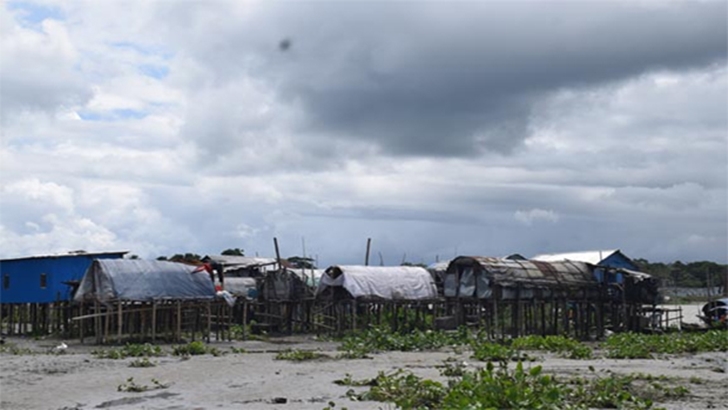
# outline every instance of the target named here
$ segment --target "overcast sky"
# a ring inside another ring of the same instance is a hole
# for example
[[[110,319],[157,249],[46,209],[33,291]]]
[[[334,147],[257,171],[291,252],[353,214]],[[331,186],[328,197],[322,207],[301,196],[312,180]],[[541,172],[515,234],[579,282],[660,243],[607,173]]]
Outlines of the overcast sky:
[[[320,265],[363,263],[367,238],[372,237],[372,263],[429,263],[462,254],[493,256],[620,248],[629,257],[668,262],[706,260],[728,262],[728,132],[727,3],[723,1],[445,2],[95,1],[3,1],[0,16],[0,123],[0,258],[83,250],[127,250],[144,258],[181,253],[215,254],[227,248],[243,248],[248,255],[274,256],[273,237],[277,237],[284,255],[316,255]]]

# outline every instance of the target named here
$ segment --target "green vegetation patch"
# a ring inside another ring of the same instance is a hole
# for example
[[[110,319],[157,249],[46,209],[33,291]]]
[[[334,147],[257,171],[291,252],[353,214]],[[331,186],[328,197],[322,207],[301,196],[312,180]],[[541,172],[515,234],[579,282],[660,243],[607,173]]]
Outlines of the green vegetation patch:
[[[460,371],[445,383],[421,378],[401,369],[388,373],[381,372],[371,380],[352,380],[350,376],[336,383],[350,386],[370,386],[369,390],[361,393],[350,390],[347,394],[352,400],[368,400],[394,403],[398,409],[421,409],[434,408],[447,410],[464,409],[583,409],[598,408],[651,409],[655,401],[680,398],[689,395],[689,390],[681,386],[672,387],[655,380],[646,381],[644,377],[612,374],[602,377],[595,376],[566,379],[562,380],[551,375],[544,374],[541,365],[526,369],[520,361],[514,368],[509,368],[507,362],[502,362],[497,366],[490,362],[482,369]]]
[[[37,353],[28,348],[23,348],[18,346],[14,343],[6,343],[0,346],[0,354],[21,355],[27,355],[34,354]]]
[[[151,390],[162,389],[168,388],[169,384],[162,383],[155,379],[151,379],[152,385],[147,385],[139,384],[135,382],[133,377],[129,377],[125,382],[117,386],[117,391],[122,392],[143,392]]]
[[[325,354],[316,351],[306,350],[292,349],[280,352],[275,356],[276,360],[303,361],[324,359],[330,357]]]
[[[557,353],[566,358],[575,359],[588,359],[592,358],[592,350],[589,346],[574,339],[562,336],[556,336],[552,335],[546,336],[538,336],[533,335],[516,338],[511,343],[511,347],[520,350],[539,350]]]
[[[407,333],[394,332],[387,326],[373,327],[347,336],[343,338],[340,350],[351,353],[351,356],[364,356],[369,353],[381,351],[419,351],[436,350],[446,346],[458,346],[468,344],[471,336],[467,329],[462,328],[456,332],[449,332],[426,330],[428,331],[416,330]]]
[[[164,356],[166,353],[158,346],[152,345],[148,343],[142,344],[127,344],[119,348],[106,349],[96,350],[92,352],[97,358],[116,359],[123,359],[129,357],[155,357]]]
[[[619,359],[654,358],[653,354],[677,354],[722,351],[728,351],[728,331],[715,329],[702,333],[679,333],[657,334],[620,333],[609,336],[602,346],[605,350],[606,357]]]
[[[130,362],[129,367],[140,368],[155,367],[156,365],[157,364],[151,361],[146,357],[136,359]]]
[[[172,354],[176,356],[186,356],[203,355],[207,353],[212,353],[211,349],[218,350],[215,348],[210,349],[201,341],[193,341],[183,345],[178,345],[173,347]]]
[[[483,334],[471,332],[465,328],[461,328],[454,332],[417,330],[405,333],[391,331],[387,326],[370,328],[345,336],[339,349],[344,352],[338,356],[346,359],[369,358],[369,354],[384,351],[425,351],[436,350],[446,347],[458,348],[469,347],[474,351],[474,358],[481,360],[528,360],[528,356],[520,351],[527,350],[537,350],[555,352],[566,358],[579,359],[588,359],[592,357],[592,349],[587,345],[570,338],[559,336],[526,336],[499,343],[487,340]]]

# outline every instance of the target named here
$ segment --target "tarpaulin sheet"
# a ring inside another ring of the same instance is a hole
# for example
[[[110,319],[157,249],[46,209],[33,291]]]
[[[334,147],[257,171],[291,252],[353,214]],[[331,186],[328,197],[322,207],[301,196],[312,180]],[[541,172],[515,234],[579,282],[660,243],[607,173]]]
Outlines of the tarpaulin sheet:
[[[236,296],[250,297],[252,298],[256,294],[257,284],[255,278],[239,277],[226,277],[224,280],[224,289]]]
[[[389,300],[413,300],[435,298],[437,295],[435,285],[430,274],[426,269],[418,267],[379,267],[357,266],[338,266],[327,269],[327,273],[321,277],[318,293],[328,286],[341,286],[349,292],[354,298],[365,297],[376,297]],[[341,269],[342,274],[336,278],[332,278],[330,274],[335,268]]]
[[[215,297],[215,289],[208,273],[193,266],[180,263],[165,261],[131,260],[125,259],[107,260],[98,259],[93,261],[83,278],[75,297],[75,301],[91,300],[95,299],[102,303],[119,300],[134,301],[211,299]]]

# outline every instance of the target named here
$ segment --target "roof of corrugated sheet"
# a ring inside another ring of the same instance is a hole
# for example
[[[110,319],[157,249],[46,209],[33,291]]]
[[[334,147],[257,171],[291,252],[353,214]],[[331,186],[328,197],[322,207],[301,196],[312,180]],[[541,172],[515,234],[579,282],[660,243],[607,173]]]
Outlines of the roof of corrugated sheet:
[[[616,253],[621,251],[618,249],[611,250],[604,250],[588,251],[552,254],[546,254],[536,255],[530,259],[533,260],[548,262],[564,261],[564,260],[584,262],[596,265]]]
[[[0,260],[4,262],[6,261],[25,260],[37,259],[50,258],[60,258],[71,257],[86,256],[113,255],[124,255],[130,252],[128,251],[117,251],[97,252],[75,251],[70,251],[72,252],[62,253],[41,255],[37,255],[25,257],[8,258]]]
[[[499,258],[471,256],[462,256],[453,260],[450,264],[455,264],[459,261],[471,259],[479,263],[490,276],[494,283],[503,286],[514,286],[519,285],[525,287],[584,286],[599,285],[594,277],[591,269],[586,263],[575,261],[546,262],[529,260],[506,260]]]

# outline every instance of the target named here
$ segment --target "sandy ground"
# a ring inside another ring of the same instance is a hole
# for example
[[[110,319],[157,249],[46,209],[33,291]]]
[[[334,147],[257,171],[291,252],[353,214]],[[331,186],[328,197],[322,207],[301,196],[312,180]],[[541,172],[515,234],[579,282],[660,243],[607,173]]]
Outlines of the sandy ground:
[[[459,353],[448,350],[437,352],[392,352],[373,355],[372,359],[292,362],[274,359],[276,351],[293,348],[319,350],[333,357],[336,353],[337,343],[316,341],[311,336],[270,340],[228,343],[214,342],[210,345],[229,352],[231,346],[245,349],[246,353],[232,353],[217,357],[211,355],[193,356],[188,359],[172,356],[151,359],[158,365],[147,368],[129,368],[132,359],[113,360],[96,358],[91,352],[99,347],[66,342],[69,346],[65,354],[57,355],[48,354],[0,355],[0,408],[5,409],[87,409],[106,408],[114,410],[141,409],[191,410],[200,409],[324,409],[329,401],[335,401],[337,409],[345,406],[351,409],[392,409],[392,405],[374,402],[353,402],[344,396],[350,388],[332,383],[348,374],[355,379],[372,378],[379,372],[402,368],[428,378],[440,379],[438,367],[448,358],[456,358],[473,366],[483,366],[481,362],[473,361],[467,351]],[[670,403],[660,403],[670,409],[728,409],[728,353],[712,353],[650,360],[567,360],[547,354],[528,366],[543,365],[545,370],[563,376],[587,373],[590,365],[598,372],[609,370],[626,374],[635,372],[678,377],[691,392],[691,397]],[[137,384],[152,385],[152,378],[169,385],[168,388],[137,393],[117,391],[117,387],[132,376]],[[33,341],[9,338],[7,342],[43,353],[59,342],[49,340]],[[286,403],[274,403],[276,398],[285,398]]]

